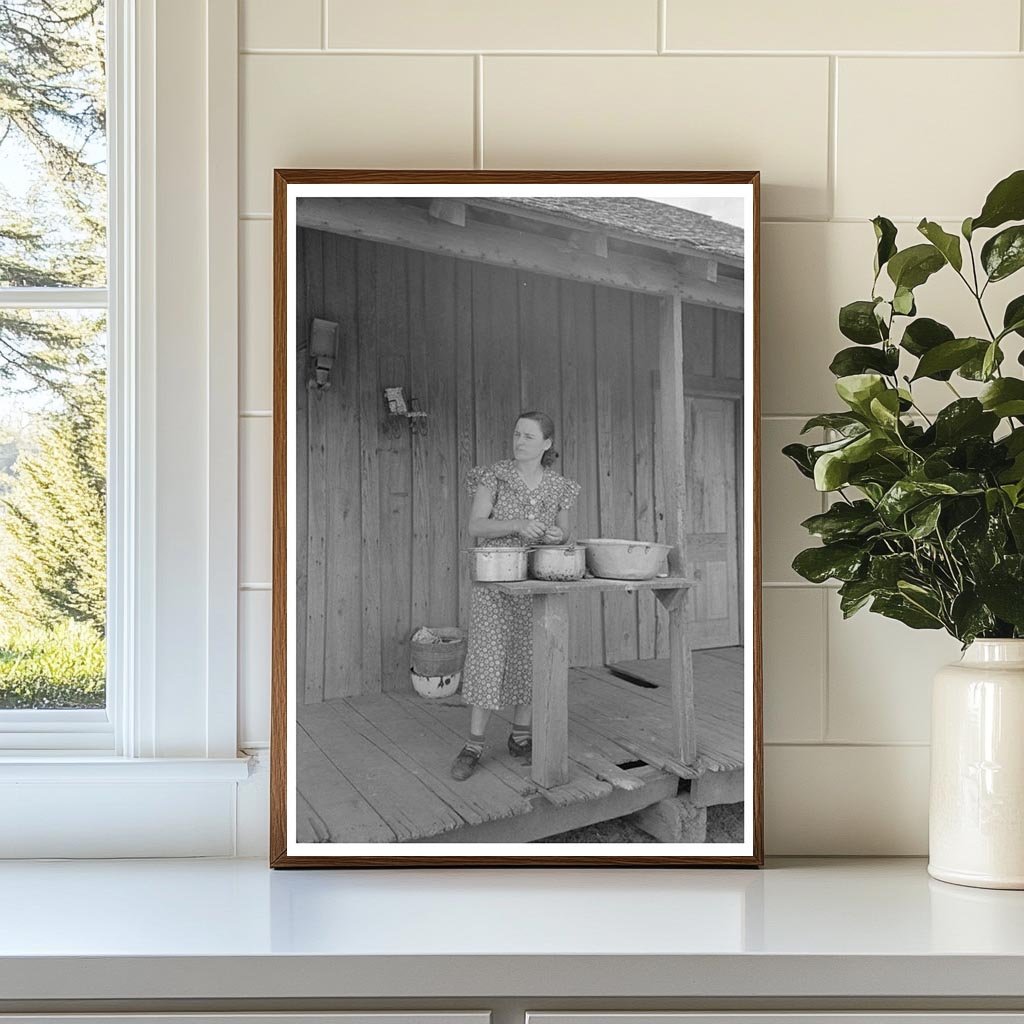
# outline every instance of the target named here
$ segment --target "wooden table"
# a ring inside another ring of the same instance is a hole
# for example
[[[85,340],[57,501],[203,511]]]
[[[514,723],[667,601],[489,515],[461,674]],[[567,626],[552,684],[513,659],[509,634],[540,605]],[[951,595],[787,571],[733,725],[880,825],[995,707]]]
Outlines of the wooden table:
[[[676,756],[687,765],[696,760],[696,743],[691,650],[684,622],[685,598],[693,581],[680,577],[663,577],[646,580],[614,580],[588,577],[578,581],[558,582],[535,580],[508,582],[474,582],[472,586],[487,588],[510,594],[531,595],[533,616],[533,736],[532,779],[546,789],[569,782],[568,749],[568,595],[585,591],[634,592],[651,589],[670,614],[670,654],[672,693],[672,733]]]

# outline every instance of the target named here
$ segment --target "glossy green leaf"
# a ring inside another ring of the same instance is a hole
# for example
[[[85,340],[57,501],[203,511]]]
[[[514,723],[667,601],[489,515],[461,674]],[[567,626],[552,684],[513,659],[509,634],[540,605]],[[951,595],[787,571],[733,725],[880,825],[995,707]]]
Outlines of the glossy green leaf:
[[[899,580],[909,572],[913,563],[913,557],[907,553],[895,553],[889,554],[875,555],[869,564],[868,579],[874,582],[876,586],[895,591]]]
[[[982,379],[987,380],[992,376],[995,368],[1000,362],[1000,350],[998,342],[993,341],[986,348],[982,361]]]
[[[876,249],[874,263],[874,270],[876,279],[884,265],[897,251],[895,241],[897,234],[897,228],[891,221],[880,215],[872,219],[872,223],[876,238]]]
[[[981,263],[990,281],[997,281],[1004,279],[1024,267],[1024,225],[1015,225],[1004,230],[987,241],[981,250]]]
[[[958,637],[965,642],[969,642],[992,631],[995,626],[994,616],[981,599],[973,592],[962,592],[956,596],[952,604],[950,615],[956,626]]]
[[[896,430],[899,422],[900,398],[898,391],[894,390],[887,390],[870,401],[869,410],[873,419],[885,429],[891,431]]]
[[[792,568],[802,577],[816,583],[820,583],[830,578],[841,580],[854,579],[867,558],[858,544],[842,542],[803,550],[793,559]]]
[[[827,452],[815,461],[813,474],[816,489],[824,492],[836,490],[846,483],[849,477],[850,463],[845,459],[842,451]]]
[[[974,357],[983,357],[988,343],[976,338],[957,338],[942,343],[929,350],[921,357],[912,379],[935,378],[942,372],[955,370]]]
[[[997,617],[1019,628],[1024,628],[1024,586],[1019,579],[1014,579],[1006,575],[1001,574],[978,583],[977,590],[978,595]]]
[[[919,244],[899,251],[889,260],[886,269],[890,278],[896,286],[912,290],[927,281],[930,276],[945,266],[946,261],[942,254],[931,244]]]
[[[985,409],[1002,418],[1010,416],[1024,416],[1024,379],[1007,377],[993,381],[984,389],[979,397],[981,403]]]
[[[913,291],[903,286],[899,286],[895,291],[892,306],[893,311],[898,314],[904,316],[913,316],[916,312],[916,308]]]
[[[869,580],[853,580],[844,583],[839,589],[840,601],[840,606],[844,619],[848,618],[862,608],[874,596],[879,592],[878,585]]]
[[[886,386],[883,378],[877,374],[867,373],[847,376],[838,379],[835,384],[838,395],[856,411],[864,414],[872,399],[886,390]]]
[[[964,379],[982,382],[990,379],[994,371],[985,371],[985,358],[989,353],[990,346],[986,343],[985,349],[967,360],[956,370],[957,375]],[[1003,362],[1004,353],[998,346],[992,353],[995,368]]]
[[[801,430],[801,435],[815,428],[824,428],[836,430],[844,433],[852,431],[859,433],[864,425],[862,419],[849,413],[828,413],[818,415],[806,421]]]
[[[782,448],[782,454],[792,461],[803,475],[813,479],[814,473],[813,466],[813,462],[810,456],[810,451],[809,446],[797,443],[792,443]]]
[[[1017,170],[993,187],[986,199],[980,214],[971,220],[968,230],[972,232],[980,228],[994,228],[1009,221],[1024,220],[1024,170]]]
[[[1007,306],[1004,312],[1003,321],[1004,334],[1012,331],[1024,337],[1024,294],[1012,300]]]
[[[843,336],[858,344],[865,345],[876,344],[887,339],[887,332],[875,315],[876,300],[859,300],[843,306],[840,310],[838,321],[839,329]]]
[[[840,350],[833,359],[828,369],[837,377],[859,374],[872,370],[891,376],[896,373],[899,365],[899,350],[894,346],[886,346],[883,348],[853,347]]]
[[[878,503],[877,511],[884,521],[892,525],[897,524],[900,517],[918,505],[934,497],[947,494],[952,495],[957,493],[957,489],[953,486],[944,483],[904,479],[893,484]]]
[[[943,624],[937,616],[924,611],[910,603],[907,599],[901,596],[886,596],[875,597],[871,607],[873,611],[886,617],[897,620],[913,629],[937,629],[942,628]]]
[[[941,503],[937,500],[925,503],[915,508],[910,517],[913,524],[912,528],[909,532],[909,536],[916,540],[923,540],[935,531],[942,509]]]
[[[975,398],[963,398],[951,403],[939,412],[934,420],[935,438],[940,445],[954,444],[974,436],[990,436],[998,425],[999,417],[986,411],[980,401]]]
[[[922,357],[929,351],[946,342],[954,339],[955,335],[948,327],[930,318],[921,317],[907,325],[900,342],[901,347],[915,356]],[[935,373],[935,379],[948,380],[952,375],[952,370]]]
[[[862,500],[851,503],[836,502],[827,511],[804,520],[801,525],[811,534],[820,538],[827,544],[861,535],[879,529],[880,525],[870,502]]]
[[[948,233],[938,224],[923,218],[917,229],[929,240],[942,255],[946,261],[958,271],[962,270],[962,257],[959,237]]]

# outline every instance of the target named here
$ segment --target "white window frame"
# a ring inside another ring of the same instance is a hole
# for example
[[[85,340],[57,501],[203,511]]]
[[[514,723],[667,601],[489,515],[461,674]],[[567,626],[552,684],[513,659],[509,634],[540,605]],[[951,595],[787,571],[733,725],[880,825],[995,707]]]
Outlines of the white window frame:
[[[132,222],[123,203],[122,182],[131,180],[130,145],[126,145],[132,115],[131,90],[124,87],[131,81],[133,48],[127,45],[124,18],[132,6],[122,0],[105,0],[107,9],[108,206],[106,287],[72,287],[0,288],[0,307],[7,309],[107,311],[108,352],[108,474],[107,583],[109,592],[120,568],[121,545],[115,532],[121,524],[114,513],[121,503],[127,481],[115,474],[112,462],[120,453],[114,439],[123,433],[123,424],[114,420],[122,411],[114,393],[123,390],[121,367],[126,332],[124,323],[116,313],[112,299],[119,298],[122,290],[110,283],[118,280],[128,264],[121,253]],[[119,679],[123,678],[123,665],[112,662],[113,648],[123,633],[115,605],[108,605],[106,707],[102,709],[0,709],[0,754],[16,751],[60,754],[72,751],[113,754],[116,748],[114,721]]]
[[[108,289],[68,290],[68,296],[4,292],[5,306],[48,300],[81,309],[88,290],[94,308],[106,305],[109,319],[108,508],[108,712],[20,712],[0,713],[0,810],[10,842],[0,837],[0,856],[126,856],[180,849],[181,830],[194,829],[189,841],[197,853],[231,854],[236,783],[248,776],[248,761],[237,754],[238,535],[237,142],[238,0],[107,0],[110,199]],[[151,783],[159,784],[159,813],[153,811]],[[112,800],[111,783],[129,783]],[[27,802],[23,782],[38,783]]]

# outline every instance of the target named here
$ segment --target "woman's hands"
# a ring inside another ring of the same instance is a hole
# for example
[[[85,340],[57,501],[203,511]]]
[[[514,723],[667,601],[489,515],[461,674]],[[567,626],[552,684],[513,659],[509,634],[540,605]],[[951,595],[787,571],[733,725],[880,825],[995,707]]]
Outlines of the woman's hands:
[[[554,524],[547,528],[542,537],[542,542],[546,544],[561,544],[565,539],[565,535],[561,529],[557,524]]]
[[[543,524],[535,520],[526,519],[516,521],[516,532],[529,542],[535,542],[539,541],[544,537],[546,532]]]

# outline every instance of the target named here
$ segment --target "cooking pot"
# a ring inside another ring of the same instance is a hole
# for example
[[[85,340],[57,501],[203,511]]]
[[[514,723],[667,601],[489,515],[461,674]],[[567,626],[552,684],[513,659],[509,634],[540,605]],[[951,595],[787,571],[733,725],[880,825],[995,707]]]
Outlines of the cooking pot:
[[[482,582],[527,580],[528,559],[527,554],[528,549],[524,546],[509,547],[501,546],[485,546],[468,549],[473,558],[471,565],[471,576],[473,580]]]
[[[532,578],[553,581],[572,581],[582,579],[586,567],[584,546],[576,544],[548,545],[532,547],[529,552],[529,573]]]

